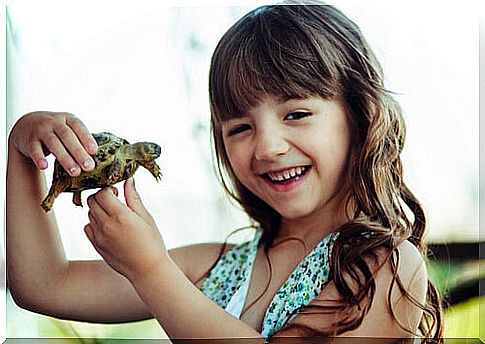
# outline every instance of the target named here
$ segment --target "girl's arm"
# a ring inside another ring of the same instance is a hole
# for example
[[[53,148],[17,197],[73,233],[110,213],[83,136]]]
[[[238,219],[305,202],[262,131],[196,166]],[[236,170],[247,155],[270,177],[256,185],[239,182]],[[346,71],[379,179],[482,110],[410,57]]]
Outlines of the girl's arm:
[[[130,285],[103,262],[67,262],[53,211],[45,213],[40,204],[47,191],[44,175],[40,168],[47,168],[45,158],[46,150],[53,153],[66,169],[77,166],[79,172],[83,162],[90,159],[89,154],[95,152],[88,145],[96,143],[82,123],[73,115],[39,112],[26,115],[17,122],[9,137],[7,175],[7,204],[6,225],[8,286],[16,303],[23,307],[33,311],[62,318],[96,321],[122,321],[149,317],[149,313]]]
[[[167,252],[159,232],[152,218],[143,205],[134,185],[133,177],[124,183],[125,206],[111,189],[106,188],[88,198],[90,224],[85,227],[86,234],[95,248],[110,266],[128,279],[153,316],[157,319],[170,338],[254,338],[256,343],[264,342],[259,333],[243,322],[230,315],[200,292],[180,269]]]

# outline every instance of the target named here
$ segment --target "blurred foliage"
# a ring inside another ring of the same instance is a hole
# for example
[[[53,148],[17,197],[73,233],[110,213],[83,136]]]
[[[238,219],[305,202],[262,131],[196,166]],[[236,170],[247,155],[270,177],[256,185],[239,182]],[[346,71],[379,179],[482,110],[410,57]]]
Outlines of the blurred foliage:
[[[435,286],[437,287],[441,294],[442,294],[450,288],[450,276],[454,276],[459,275],[460,269],[460,264],[454,264],[440,260],[433,260],[428,262],[427,267],[429,277]]]
[[[451,290],[464,283],[464,282],[485,277],[485,269],[484,262],[479,260],[453,260],[450,259],[446,260],[428,260],[427,265],[428,275],[433,283],[438,289],[441,295],[445,295]]]
[[[446,298],[461,286],[473,280],[477,281],[485,276],[484,261],[476,259],[463,260],[443,259],[436,259],[427,261],[428,274],[431,280],[437,288],[440,294]],[[485,326],[484,318],[480,323],[480,308],[485,307],[485,296],[479,296],[479,292],[478,287],[470,291],[476,296],[465,301],[451,305],[444,301],[444,334],[446,338],[479,338],[480,334],[480,328]]]
[[[47,318],[47,321],[43,322],[39,327],[39,337],[62,338],[70,338],[73,344],[100,344],[105,343],[107,339],[142,339],[146,338],[161,339],[168,338],[155,319],[121,324],[97,324],[60,320],[52,318]]]
[[[485,306],[485,297],[477,297],[453,306],[446,310],[444,316],[445,332],[445,337],[450,338],[479,338],[480,334],[480,328],[485,326],[484,320],[480,321],[479,310]]]

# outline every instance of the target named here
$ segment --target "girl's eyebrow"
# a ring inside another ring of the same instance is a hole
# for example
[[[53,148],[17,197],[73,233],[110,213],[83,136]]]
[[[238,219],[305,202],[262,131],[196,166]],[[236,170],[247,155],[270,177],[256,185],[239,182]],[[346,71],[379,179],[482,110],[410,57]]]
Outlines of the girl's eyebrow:
[[[281,105],[287,103],[291,103],[293,102],[298,103],[303,102],[309,100],[310,97],[302,97],[294,96],[292,97],[278,97],[275,99],[278,104]]]
[[[297,100],[301,100],[301,98],[291,97],[286,97],[278,96],[274,98],[275,100],[278,105],[281,105],[290,101]]]

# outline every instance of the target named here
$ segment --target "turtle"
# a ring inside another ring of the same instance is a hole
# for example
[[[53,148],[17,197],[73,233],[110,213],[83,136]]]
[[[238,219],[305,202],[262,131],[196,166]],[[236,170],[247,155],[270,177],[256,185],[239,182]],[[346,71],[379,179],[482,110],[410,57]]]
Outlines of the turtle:
[[[126,140],[108,132],[101,132],[92,134],[98,145],[98,149],[96,154],[92,156],[95,163],[95,169],[89,172],[82,171],[80,175],[75,177],[69,175],[59,163],[55,159],[52,184],[46,198],[42,201],[41,206],[46,212],[50,211],[53,205],[55,199],[61,192],[73,192],[73,197],[72,202],[77,206],[82,206],[81,196],[81,192],[88,189],[93,189],[107,187],[115,184],[132,176],[140,165],[146,168],[159,182],[162,176],[159,166],[156,164],[155,159],[159,157],[161,152],[160,146],[154,143],[148,142],[139,142],[131,144]]]

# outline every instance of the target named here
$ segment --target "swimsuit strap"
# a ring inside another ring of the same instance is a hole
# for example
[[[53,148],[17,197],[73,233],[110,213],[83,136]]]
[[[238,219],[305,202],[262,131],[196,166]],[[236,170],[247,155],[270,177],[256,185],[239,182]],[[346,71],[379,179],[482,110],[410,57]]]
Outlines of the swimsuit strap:
[[[266,338],[270,337],[294,318],[301,307],[306,306],[319,294],[328,281],[329,273],[330,257],[334,242],[338,235],[337,231],[322,239],[318,245],[302,260],[279,290],[276,293],[265,314],[263,321],[261,334]]]

